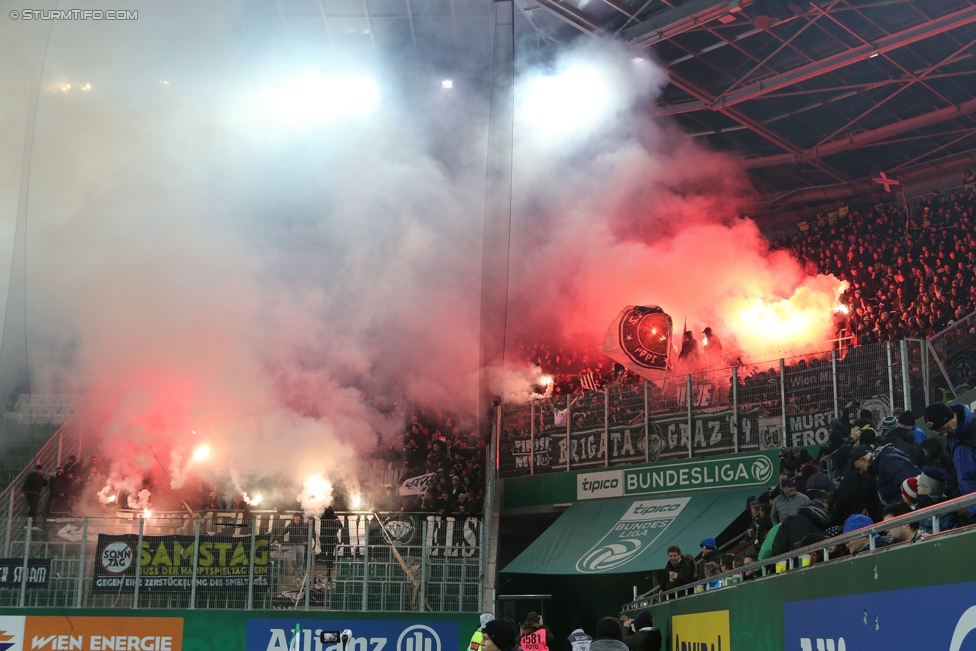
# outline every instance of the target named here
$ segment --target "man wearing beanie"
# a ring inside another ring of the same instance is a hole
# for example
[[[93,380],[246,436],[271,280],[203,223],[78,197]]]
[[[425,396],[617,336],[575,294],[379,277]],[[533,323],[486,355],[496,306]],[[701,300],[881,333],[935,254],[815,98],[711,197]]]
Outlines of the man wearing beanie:
[[[867,512],[871,517],[879,514],[881,509],[875,477],[868,471],[873,459],[871,451],[864,446],[856,445],[850,450],[848,460],[835,493],[831,512],[834,524],[842,526],[850,515]]]
[[[865,535],[848,541],[846,544],[849,552],[855,554],[870,549],[870,540],[872,536],[875,538],[875,549],[886,546],[891,543],[886,537],[864,533]],[[868,517],[860,514],[856,514],[849,517],[844,526],[843,533],[848,534],[871,526],[875,523]]]
[[[520,649],[518,642],[518,628],[514,621],[506,619],[494,619],[486,623],[482,631],[483,635],[483,649],[486,651],[516,651]]]
[[[918,495],[918,477],[911,477],[903,481],[901,488],[901,496],[903,501],[907,506],[912,507],[916,506]]]
[[[917,477],[921,472],[920,468],[903,452],[893,445],[886,445],[873,452],[874,461],[871,468],[876,477],[878,494],[886,504],[898,503],[902,501],[900,488],[903,482],[910,477]]]
[[[934,436],[926,439],[921,445],[926,457],[923,467],[929,466],[941,469],[946,473],[947,478],[944,494],[949,498],[955,498],[960,496],[954,463],[950,457],[946,456],[943,437],[938,436]]]
[[[590,651],[628,651],[628,647],[623,642],[623,630],[619,621],[613,617],[604,617],[598,621],[595,632],[595,638],[590,647]]]
[[[924,418],[929,428],[940,436],[946,437],[950,453],[955,468],[961,496],[976,492],[976,422],[971,411],[965,405],[955,405],[949,406],[942,403],[934,403],[925,408]],[[969,515],[976,515],[976,505],[968,509]]]
[[[917,509],[923,509],[943,502],[948,499],[944,494],[946,485],[947,475],[945,471],[937,467],[926,466],[917,479],[918,490]],[[960,521],[956,511],[939,516],[939,530],[944,531],[960,527]],[[931,518],[927,518],[919,522],[922,533],[927,534],[933,533]]]
[[[648,610],[642,610],[637,616],[634,621],[635,634],[625,637],[624,644],[632,651],[660,651],[662,647],[662,635],[659,629],[654,626],[653,618]]]
[[[911,431],[917,443],[921,444],[927,437],[923,430],[916,425],[915,421],[915,417],[912,411],[904,411],[897,419],[900,426]]]

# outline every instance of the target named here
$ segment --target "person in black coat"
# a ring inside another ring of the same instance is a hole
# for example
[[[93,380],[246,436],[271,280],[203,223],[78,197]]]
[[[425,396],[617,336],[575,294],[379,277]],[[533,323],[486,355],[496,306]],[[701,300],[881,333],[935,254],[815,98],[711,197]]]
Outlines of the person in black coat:
[[[871,468],[877,479],[877,487],[879,495],[886,504],[897,503],[901,501],[901,485],[907,479],[921,474],[921,469],[903,452],[893,445],[886,445],[877,449],[873,454],[874,459]]]
[[[915,440],[914,432],[901,426],[890,429],[880,442],[880,446],[892,445],[904,452],[915,465],[921,467],[925,462],[925,455],[923,449]]]
[[[39,464],[35,466],[35,472],[31,473],[26,479],[22,488],[22,494],[25,498],[28,504],[28,512],[27,517],[33,518],[37,517],[39,508],[41,491],[48,486],[48,481],[43,474],[43,466]]]
[[[831,524],[831,517],[826,504],[822,500],[829,500],[829,495],[825,492],[818,492],[817,497],[808,504],[800,508],[797,514],[786,518],[781,524],[772,545],[772,554],[776,556],[787,553],[791,550],[808,535],[813,534],[823,535],[825,531]]]
[[[958,481],[956,474],[955,467],[952,461],[945,453],[942,441],[938,438],[932,437],[926,439],[920,444],[925,454],[925,460],[922,466],[931,466],[943,470],[947,476],[944,493],[947,498],[952,499],[960,496]]]
[[[675,545],[668,547],[668,562],[663,570],[664,574],[662,585],[662,590],[666,591],[674,589],[695,581],[696,575],[696,569],[688,559],[684,558],[679,547]]]
[[[875,477],[868,472],[872,459],[871,451],[862,446],[855,446],[849,451],[847,465],[842,469],[840,482],[835,492],[831,511],[833,524],[842,526],[851,514],[865,514],[873,519],[880,514],[881,507]]]

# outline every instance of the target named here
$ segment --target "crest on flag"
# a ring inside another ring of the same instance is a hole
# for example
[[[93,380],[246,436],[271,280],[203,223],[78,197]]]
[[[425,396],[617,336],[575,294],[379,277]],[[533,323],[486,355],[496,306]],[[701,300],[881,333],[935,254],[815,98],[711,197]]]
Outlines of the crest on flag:
[[[601,351],[630,370],[652,381],[659,381],[663,378],[669,367],[669,357],[671,349],[672,318],[657,306],[627,306],[618,315],[608,330]]]

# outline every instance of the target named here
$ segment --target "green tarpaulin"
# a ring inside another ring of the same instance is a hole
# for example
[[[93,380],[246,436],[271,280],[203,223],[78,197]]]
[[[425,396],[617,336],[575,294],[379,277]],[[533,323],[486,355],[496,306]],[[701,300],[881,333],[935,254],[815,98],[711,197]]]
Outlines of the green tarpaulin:
[[[755,494],[755,489],[748,489],[649,499],[629,498],[575,503],[503,571],[507,573],[546,574],[594,574],[639,572],[662,568],[667,561],[666,548],[676,543],[684,553],[698,555],[702,538],[716,536],[744,511],[747,497]]]

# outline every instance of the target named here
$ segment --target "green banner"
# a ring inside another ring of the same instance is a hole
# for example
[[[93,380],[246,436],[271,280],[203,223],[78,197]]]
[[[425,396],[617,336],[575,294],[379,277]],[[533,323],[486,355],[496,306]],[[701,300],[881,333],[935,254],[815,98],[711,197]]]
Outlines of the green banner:
[[[758,489],[774,485],[777,479],[778,450],[766,451],[623,466],[609,469],[553,472],[534,476],[504,479],[503,514],[518,513],[521,509],[593,499],[662,494],[676,495],[706,491],[754,487],[758,494]]]
[[[625,499],[577,502],[511,563],[503,571],[507,573],[546,574],[612,574],[644,571],[663,568],[667,560],[666,549],[671,545],[678,545],[682,550],[695,553],[702,538],[714,535],[743,512],[750,489],[739,489],[687,495],[655,496],[651,499]]]
[[[767,486],[775,482],[779,456],[773,451],[750,454],[690,459],[674,462],[659,463],[647,466],[581,473],[577,474],[577,500],[643,495],[671,494],[723,489]]]

